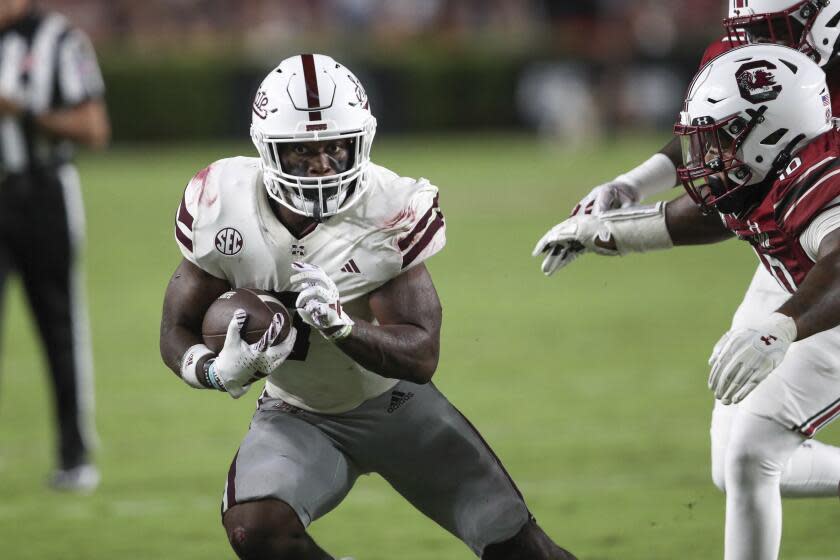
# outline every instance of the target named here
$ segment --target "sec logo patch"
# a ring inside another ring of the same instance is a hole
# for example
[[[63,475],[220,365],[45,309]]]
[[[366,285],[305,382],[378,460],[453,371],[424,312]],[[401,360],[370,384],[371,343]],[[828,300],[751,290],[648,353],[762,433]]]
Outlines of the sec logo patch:
[[[240,251],[243,245],[243,240],[240,232],[233,228],[225,228],[216,233],[215,243],[216,249],[224,255],[235,255]]]

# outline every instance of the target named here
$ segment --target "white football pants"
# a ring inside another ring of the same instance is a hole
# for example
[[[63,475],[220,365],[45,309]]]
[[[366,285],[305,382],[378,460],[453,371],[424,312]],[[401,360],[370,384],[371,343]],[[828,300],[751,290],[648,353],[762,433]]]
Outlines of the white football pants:
[[[727,494],[726,507],[725,560],[777,560],[781,536],[781,497],[837,497],[840,480],[840,448],[826,445],[808,438],[833,420],[840,411],[840,329],[836,328],[793,344],[783,362],[739,405],[725,406],[716,401],[711,424],[712,476],[714,483]],[[732,328],[739,328],[774,312],[789,296],[763,268],[759,267],[741,304],[733,317]]]

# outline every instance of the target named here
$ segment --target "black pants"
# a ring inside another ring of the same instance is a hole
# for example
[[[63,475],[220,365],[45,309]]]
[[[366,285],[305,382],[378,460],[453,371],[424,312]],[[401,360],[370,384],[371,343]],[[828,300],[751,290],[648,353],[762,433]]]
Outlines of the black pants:
[[[82,287],[75,270],[82,233],[74,231],[83,221],[75,171],[59,174],[57,170],[41,170],[0,180],[0,290],[4,289],[9,273],[19,274],[39,330],[40,337],[47,354],[56,413],[59,459],[62,468],[69,468],[87,461],[93,432],[90,420],[93,404],[92,371],[86,313],[83,308]],[[33,373],[16,371],[11,375],[30,375]],[[65,193],[70,193],[74,200],[68,200]]]

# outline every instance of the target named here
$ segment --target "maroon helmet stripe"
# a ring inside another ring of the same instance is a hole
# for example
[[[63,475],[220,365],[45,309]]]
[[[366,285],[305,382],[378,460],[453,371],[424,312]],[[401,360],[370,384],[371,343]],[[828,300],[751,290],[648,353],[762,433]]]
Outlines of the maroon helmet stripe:
[[[444,224],[444,220],[442,214],[438,213],[435,219],[425,232],[419,241],[404,255],[402,265],[403,269],[414,261],[417,257],[426,247],[434,237],[438,230],[442,228]]]
[[[306,90],[308,107],[311,109],[320,107],[320,97],[316,72],[315,67],[314,58],[312,54],[303,54],[301,56],[305,82],[306,86]],[[321,111],[310,111],[310,121],[314,121],[321,120]]]
[[[182,201],[179,207],[178,216],[178,220],[182,223],[192,232],[194,218],[192,216],[187,210],[185,200]]]
[[[175,225],[175,235],[177,240],[187,249],[191,252],[193,251],[193,244],[192,240],[183,233],[177,223]]]
[[[401,251],[403,251],[410,245],[413,240],[420,232],[424,230],[433,212],[438,211],[439,213],[439,208],[438,201],[439,195],[436,195],[433,201],[433,205],[429,209],[417,223],[409,234],[398,242],[398,246]]]

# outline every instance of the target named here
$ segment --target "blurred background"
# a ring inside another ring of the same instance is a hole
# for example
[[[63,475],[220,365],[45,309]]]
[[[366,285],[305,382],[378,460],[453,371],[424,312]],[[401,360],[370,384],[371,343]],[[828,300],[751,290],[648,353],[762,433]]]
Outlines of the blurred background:
[[[109,101],[117,140],[243,136],[250,118],[241,100],[252,91],[268,69],[286,56],[311,50],[335,54],[364,80],[384,132],[480,129],[528,129],[569,142],[598,138],[629,126],[665,127],[672,122],[682,93],[709,39],[717,36],[725,5],[721,0],[575,0],[281,0],[43,0],[42,5],[65,11],[97,42],[110,94]]]
[[[235,155],[256,156],[248,138],[251,98],[261,78],[282,59],[306,51],[328,53],[349,66],[365,83],[379,126],[372,159],[404,176],[424,176],[440,187],[447,227],[448,247],[428,263],[444,306],[443,351],[435,382],[484,434],[519,485],[539,522],[558,542],[585,559],[714,559],[722,556],[723,500],[709,476],[708,426],[712,400],[706,385],[708,353],[728,324],[757,263],[751,251],[737,242],[615,259],[587,256],[548,280],[529,254],[536,240],[594,186],[640,163],[666,142],[686,87],[707,44],[722,35],[724,0],[40,0],[40,7],[59,10],[93,37],[103,70],[115,144],[107,152],[79,154],[88,224],[87,286],[95,353],[101,487],[92,497],[56,494],[46,488],[54,441],[43,360],[17,283],[5,295],[0,370],[0,557],[21,560],[188,559],[233,558],[219,522],[219,504],[228,466],[247,428],[257,391],[235,402],[222,394],[191,390],[168,372],[158,356],[158,329],[163,290],[181,256],[172,237],[173,217],[188,179],[211,161]],[[333,554],[363,560],[471,559],[467,548],[419,514],[377,476],[362,477],[341,507],[311,527],[316,539]],[[840,502],[814,500],[786,504],[783,559],[836,560]],[[840,444],[836,426],[821,437]]]

